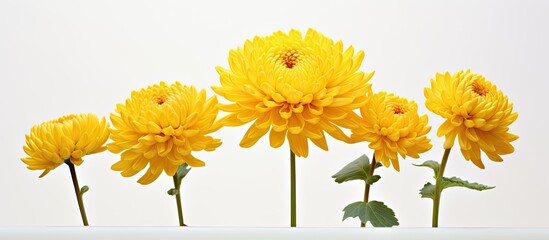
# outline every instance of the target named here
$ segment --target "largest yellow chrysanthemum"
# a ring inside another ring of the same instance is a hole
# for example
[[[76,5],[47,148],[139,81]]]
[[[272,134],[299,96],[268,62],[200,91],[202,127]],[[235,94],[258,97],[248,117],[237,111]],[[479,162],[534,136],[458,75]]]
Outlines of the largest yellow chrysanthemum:
[[[195,87],[182,86],[178,81],[171,85],[161,82],[160,84],[149,86],[148,88],[132,92],[131,97],[127,99],[125,104],[118,104],[116,110],[117,114],[112,113],[110,117],[114,127],[112,131],[111,138],[114,142],[107,144],[109,151],[116,153],[122,152],[121,159],[111,167],[113,170],[120,171],[122,176],[129,177],[134,175],[149,165],[147,172],[137,181],[142,184],[148,184],[156,180],[164,170],[169,177],[175,174],[179,166],[185,162],[190,166],[195,167],[205,166],[204,162],[194,157],[190,152],[203,150],[212,151],[221,145],[221,140],[206,135],[219,129],[220,125],[214,123],[218,112],[216,96],[207,99],[205,90],[197,91]]]
[[[287,34],[280,31],[266,37],[256,37],[245,42],[244,46],[230,51],[229,56],[230,69],[217,68],[222,86],[212,88],[216,92],[235,104],[221,105],[220,109],[231,113],[222,120],[222,124],[229,126],[237,126],[254,121],[239,144],[243,147],[249,147],[253,145],[270,130],[269,138],[271,146],[276,148],[282,145],[287,137],[291,149],[296,155],[306,157],[308,153],[308,139],[324,150],[328,149],[324,131],[339,140],[350,141],[339,127],[350,128],[356,126],[354,119],[359,118],[353,111],[365,103],[372,87],[368,82],[374,72],[366,73],[358,71],[364,57],[362,50],[356,53],[351,46],[344,51],[342,41],[335,42],[311,28],[303,38],[301,32],[293,29]]]
[[[492,160],[498,162],[503,161],[500,155],[514,153],[514,148],[510,143],[519,137],[508,132],[510,124],[517,120],[518,114],[513,111],[513,104],[508,102],[508,98],[490,82],[481,75],[473,73],[469,70],[465,71],[457,71],[453,76],[447,72],[443,74],[437,73],[435,79],[431,79],[431,88],[425,88],[426,105],[428,109],[447,119],[438,129],[437,135],[447,137],[443,148],[448,149],[452,147],[457,135],[461,151],[466,160],[470,160],[479,168],[484,169],[480,153],[481,149]]]
[[[109,135],[108,124],[103,117],[100,121],[97,116],[93,114],[71,114],[33,126],[29,135],[26,135],[26,144],[23,148],[28,157],[20,159],[28,165],[27,169],[36,170],[44,170],[40,177],[44,176],[50,171],[54,169],[68,160],[73,164],[79,166],[83,162],[82,158],[86,155],[104,151],[107,148],[103,145],[108,139]]]

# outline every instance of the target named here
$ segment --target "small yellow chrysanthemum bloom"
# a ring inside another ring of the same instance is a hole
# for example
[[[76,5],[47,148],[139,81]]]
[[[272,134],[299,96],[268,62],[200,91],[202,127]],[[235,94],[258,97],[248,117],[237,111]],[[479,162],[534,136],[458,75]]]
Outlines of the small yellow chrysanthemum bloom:
[[[427,126],[428,120],[427,115],[419,116],[416,103],[400,97],[384,92],[380,92],[373,95],[365,105],[359,109],[363,118],[362,123],[357,128],[353,128],[351,137],[355,142],[362,141],[370,142],[369,147],[374,150],[374,154],[376,162],[382,162],[384,166],[388,167],[392,164],[394,169],[399,171],[398,153],[404,158],[407,156],[414,158],[419,158],[419,154],[427,151],[433,146],[425,135],[430,131],[431,127]]]
[[[109,134],[109,126],[104,117],[100,121],[97,116],[93,114],[71,114],[33,126],[29,135],[26,135],[26,144],[23,148],[25,152],[29,157],[20,159],[26,164],[28,169],[33,170],[44,170],[40,177],[44,176],[50,171],[63,164],[66,159],[78,166],[83,162],[82,158],[86,155],[105,151],[106,147],[102,145],[108,140]]]
[[[344,51],[342,41],[336,42],[310,28],[304,38],[298,30],[291,30],[288,34],[280,31],[266,37],[256,37],[252,40],[247,40],[243,46],[229,52],[229,61],[230,69],[216,68],[220,76],[221,87],[212,87],[215,92],[235,104],[221,105],[220,109],[231,113],[222,120],[222,124],[228,126],[238,126],[254,121],[239,144],[243,147],[250,147],[269,131],[270,145],[275,148],[280,147],[287,137],[291,150],[298,156],[308,157],[308,139],[323,150],[328,150],[324,131],[339,140],[350,141],[339,127],[350,128],[356,126],[355,119],[360,118],[352,111],[364,105],[371,90],[368,80],[373,76],[373,72],[365,73],[358,70],[364,57],[363,51],[355,52],[352,46]]]
[[[462,153],[466,160],[470,160],[479,168],[484,169],[484,165],[481,160],[480,149],[492,160],[498,162],[504,161],[499,155],[514,153],[514,148],[510,143],[519,137],[508,132],[510,124],[517,120],[518,114],[513,111],[513,104],[508,102],[508,98],[490,82],[481,75],[473,73],[469,70],[465,71],[461,70],[452,75],[447,72],[443,74],[437,73],[436,78],[431,80],[431,88],[425,88],[426,105],[429,110],[447,119],[438,129],[437,135],[446,137],[444,148],[449,150],[452,146],[457,135]]]
[[[111,168],[116,171],[121,171],[122,176],[129,177],[134,175],[149,165],[147,172],[137,181],[142,184],[148,184],[156,180],[164,170],[168,176],[173,176],[181,164],[186,163],[190,166],[195,167],[205,166],[204,162],[194,157],[190,152],[203,150],[212,151],[221,145],[221,140],[206,135],[219,129],[220,125],[214,123],[218,113],[217,100],[215,96],[207,99],[205,90],[197,91],[194,86],[184,86],[177,82],[170,85],[163,82],[138,91],[133,91],[130,98],[126,100],[125,104],[117,104],[116,113],[111,113],[111,120],[114,127],[111,131],[111,138],[114,142],[107,144],[109,151],[116,153],[122,152],[120,161],[116,162]]]

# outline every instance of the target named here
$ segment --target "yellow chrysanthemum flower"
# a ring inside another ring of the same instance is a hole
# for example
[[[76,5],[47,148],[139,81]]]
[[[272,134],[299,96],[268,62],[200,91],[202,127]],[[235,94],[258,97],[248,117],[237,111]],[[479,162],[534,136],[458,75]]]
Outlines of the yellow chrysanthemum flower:
[[[416,103],[400,97],[384,92],[380,92],[373,95],[365,105],[359,109],[363,118],[362,124],[352,130],[352,134],[351,138],[355,141],[365,141],[370,142],[369,147],[374,150],[374,154],[376,162],[382,162],[384,166],[388,167],[392,164],[395,170],[399,171],[398,153],[404,158],[407,156],[414,158],[419,158],[419,154],[427,151],[433,146],[425,135],[430,131],[431,127],[427,126],[428,120],[427,115],[419,116]]]
[[[452,75],[447,72],[443,74],[437,73],[436,78],[431,80],[431,88],[425,88],[426,105],[429,110],[447,119],[438,129],[437,135],[446,137],[444,145],[444,149],[450,149],[453,145],[457,135],[462,153],[466,160],[470,160],[479,168],[484,169],[484,165],[481,160],[480,149],[492,160],[497,162],[504,161],[499,155],[514,153],[514,148],[510,143],[519,137],[508,132],[510,124],[516,120],[519,115],[513,111],[513,104],[508,102],[508,98],[490,82],[481,75],[461,70]]]
[[[142,184],[148,184],[156,180],[163,170],[170,176],[174,175],[181,164],[186,163],[190,166],[195,167],[205,166],[204,162],[194,157],[190,152],[203,150],[212,151],[221,145],[221,140],[206,135],[219,129],[220,125],[214,123],[218,113],[217,100],[215,96],[207,99],[205,90],[197,91],[195,87],[184,86],[177,82],[170,85],[162,82],[139,91],[133,91],[130,98],[126,100],[126,104],[118,104],[116,110],[117,114],[111,113],[111,120],[114,127],[111,131],[111,138],[114,142],[107,144],[109,151],[116,153],[122,152],[120,161],[116,162],[111,168],[116,171],[121,171],[122,176],[129,177],[134,175],[149,165],[147,172],[137,181]]]
[[[100,121],[97,116],[93,114],[71,114],[33,126],[29,135],[26,135],[26,144],[23,148],[28,157],[20,159],[26,164],[28,169],[33,170],[44,170],[40,177],[44,176],[50,171],[63,164],[66,159],[78,166],[82,164],[82,157],[86,155],[105,151],[106,147],[102,145],[108,140],[109,134],[109,126],[104,117]]]
[[[363,51],[355,53],[352,46],[343,51],[342,41],[336,42],[310,28],[304,38],[298,30],[292,30],[287,34],[280,31],[266,37],[256,37],[252,40],[247,40],[243,46],[229,52],[229,61],[230,69],[216,68],[220,76],[221,87],[212,87],[215,92],[235,104],[221,105],[220,109],[231,113],[222,120],[222,124],[228,126],[237,126],[254,121],[239,144],[243,147],[250,147],[269,131],[270,145],[275,148],[280,147],[287,137],[291,150],[298,156],[308,157],[308,139],[324,150],[328,149],[324,131],[339,140],[350,141],[339,127],[350,128],[356,126],[355,119],[360,118],[352,111],[364,105],[371,90],[368,80],[373,76],[373,72],[365,73],[358,70],[364,57]]]

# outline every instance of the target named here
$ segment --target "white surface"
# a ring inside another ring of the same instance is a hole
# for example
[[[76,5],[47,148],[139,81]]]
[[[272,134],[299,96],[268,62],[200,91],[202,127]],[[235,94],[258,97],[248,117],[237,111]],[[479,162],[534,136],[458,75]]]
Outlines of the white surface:
[[[437,229],[417,228],[401,228],[397,229],[377,228],[362,229],[358,228],[242,228],[199,228],[193,227],[189,228],[169,227],[42,227],[10,227],[0,227],[0,238],[24,240],[29,239],[53,240],[76,239],[100,239],[104,240],[123,239],[139,240],[144,239],[165,239],[224,240],[228,239],[249,240],[263,239],[268,240],[277,240],[281,239],[288,240],[331,240],[335,239],[342,240],[370,239],[383,240],[397,239],[402,240],[424,240],[428,239],[461,240],[484,240],[488,239],[509,240],[523,239],[534,240],[546,240],[549,236],[549,229],[545,228],[441,228]]]
[[[295,1],[283,0],[266,2],[248,1],[47,1],[3,0],[0,4],[0,116],[2,164],[0,168],[0,225],[81,225],[67,166],[62,166],[38,180],[39,172],[28,171],[19,159],[23,156],[24,136],[34,124],[72,112],[92,112],[105,117],[134,90],[165,80],[169,82],[176,80],[203,88],[220,84],[214,66],[227,66],[228,50],[243,44],[246,39],[280,30],[315,28],[326,35],[367,52],[362,71],[377,71],[371,81],[375,91],[386,90],[418,101],[421,113],[429,113],[434,148],[419,160],[409,159],[402,161],[400,174],[391,169],[379,169],[382,179],[372,187],[371,199],[383,201],[395,210],[402,227],[426,227],[430,225],[431,200],[419,199],[418,189],[431,179],[431,171],[410,166],[425,160],[440,160],[442,139],[436,138],[435,133],[441,119],[425,110],[423,90],[437,71],[455,71],[467,67],[486,76],[508,95],[520,117],[510,130],[522,137],[514,143],[517,152],[504,157],[503,164],[484,160],[487,170],[481,170],[463,159],[457,150],[452,151],[446,174],[497,186],[494,190],[479,192],[453,188],[443,193],[439,226],[484,226],[549,227],[549,188],[544,184],[549,163],[547,159],[547,74],[549,50],[549,1]],[[263,226],[284,227],[289,225],[289,174],[288,145],[272,150],[265,138],[249,149],[241,149],[238,144],[247,127],[223,128],[214,134],[225,142],[214,152],[197,154],[207,162],[206,168],[192,170],[183,183],[183,204],[186,222],[193,226]],[[108,152],[85,158],[85,163],[77,169],[81,184],[91,186],[84,199],[91,225],[176,226],[175,199],[165,194],[172,186],[171,178],[164,175],[151,185],[143,186],[136,183],[137,178],[124,178],[109,168],[119,157]],[[360,182],[337,184],[329,177],[347,163],[364,153],[371,155],[366,143],[349,145],[329,139],[329,153],[313,147],[308,159],[298,159],[298,225],[306,227],[353,227],[358,225],[356,218],[341,223],[343,206],[362,198],[363,186]]]

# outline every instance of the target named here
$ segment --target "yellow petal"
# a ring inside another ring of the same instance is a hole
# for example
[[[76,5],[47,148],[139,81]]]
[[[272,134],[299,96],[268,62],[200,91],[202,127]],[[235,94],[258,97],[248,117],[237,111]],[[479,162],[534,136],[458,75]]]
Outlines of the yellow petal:
[[[253,146],[259,139],[269,131],[269,128],[257,128],[256,126],[252,125],[248,130],[244,136],[240,143],[240,146],[246,148]]]
[[[286,131],[276,131],[272,130],[271,132],[270,130],[269,138],[271,147],[276,148],[280,147],[284,142],[286,137]]]
[[[288,133],[287,138],[288,136],[288,140],[290,147],[291,151],[292,151],[297,155],[295,156],[303,157],[307,157],[308,155],[308,147],[307,138],[306,138],[301,134],[292,134]]]
[[[186,155],[184,155],[184,160],[189,166],[194,167],[201,167],[205,166],[205,162],[196,158],[190,154]]]

